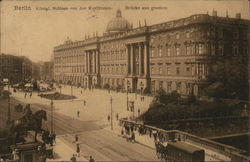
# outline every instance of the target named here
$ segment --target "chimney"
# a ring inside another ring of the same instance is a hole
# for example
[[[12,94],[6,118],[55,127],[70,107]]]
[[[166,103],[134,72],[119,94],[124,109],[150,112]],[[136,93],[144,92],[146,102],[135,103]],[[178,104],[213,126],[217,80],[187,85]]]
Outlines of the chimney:
[[[241,13],[236,13],[236,17],[237,19],[241,19]]]
[[[217,16],[217,12],[218,11],[214,10],[213,9],[212,16]]]

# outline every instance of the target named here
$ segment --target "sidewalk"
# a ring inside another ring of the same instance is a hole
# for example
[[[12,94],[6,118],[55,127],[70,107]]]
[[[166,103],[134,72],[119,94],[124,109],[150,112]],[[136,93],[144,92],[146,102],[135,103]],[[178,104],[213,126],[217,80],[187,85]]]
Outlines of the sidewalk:
[[[151,139],[150,136],[146,134],[147,135],[139,135],[138,131],[134,131],[135,135],[135,139],[136,143],[143,145],[152,149],[155,149],[155,145],[154,140],[152,135]],[[116,134],[122,138],[124,137],[121,136],[121,132],[122,128],[117,121],[114,121],[113,124],[113,129],[112,131],[110,126],[108,127],[103,128],[108,131],[112,132]]]
[[[206,148],[201,146],[199,146],[189,142],[185,142],[189,144],[205,150],[205,161],[230,161],[230,158],[222,154]],[[134,131],[135,135],[135,139],[136,143],[140,144],[146,147],[148,147],[155,150],[155,145],[154,140],[152,135],[151,139],[150,136],[148,134],[144,135],[140,135],[139,136],[138,131]],[[113,124],[113,130],[111,130],[111,126],[103,128],[108,131],[112,132],[116,134],[122,138],[121,133],[121,131],[122,127],[120,126],[119,125],[117,121],[114,121]],[[107,124],[109,124],[108,122]]]
[[[71,148],[63,142],[64,141],[60,139],[60,138],[59,136],[56,140],[56,143],[54,147],[53,145],[54,159],[47,159],[47,161],[70,161],[70,157],[71,158],[73,154],[76,154],[76,151]],[[88,161],[87,159],[82,156],[78,157],[76,157],[77,161]]]

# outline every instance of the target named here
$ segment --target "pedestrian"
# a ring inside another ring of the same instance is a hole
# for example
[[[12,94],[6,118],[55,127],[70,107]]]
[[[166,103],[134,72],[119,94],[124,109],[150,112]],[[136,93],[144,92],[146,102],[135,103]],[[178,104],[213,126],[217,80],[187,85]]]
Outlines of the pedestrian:
[[[25,91],[24,97],[26,100],[27,93]]]
[[[135,135],[133,131],[132,130],[131,141],[135,142]]]
[[[81,89],[81,93],[82,95],[82,91]]]
[[[124,128],[122,128],[121,130],[121,134],[123,137],[124,133]]]
[[[92,157],[91,155],[89,161],[90,162],[95,162],[95,161]]]
[[[154,137],[154,141],[158,140],[157,139],[157,131],[154,130],[152,133]]]
[[[108,121],[110,121],[110,115],[107,116]]]
[[[79,141],[78,140],[78,136],[76,134],[75,136],[75,142]]]
[[[72,162],[77,162],[75,155],[74,153],[70,160]]]
[[[32,96],[32,91],[30,94],[30,99]]]
[[[140,116],[140,109],[138,109],[138,116]]]
[[[80,147],[78,142],[77,144],[77,149],[76,147],[77,151],[76,149],[77,155],[79,158],[80,156]]]
[[[84,99],[84,106],[86,106],[86,101]]]
[[[119,118],[119,114],[117,112],[116,117],[117,121]]]
[[[79,117],[80,113],[79,109],[77,112],[77,117]]]

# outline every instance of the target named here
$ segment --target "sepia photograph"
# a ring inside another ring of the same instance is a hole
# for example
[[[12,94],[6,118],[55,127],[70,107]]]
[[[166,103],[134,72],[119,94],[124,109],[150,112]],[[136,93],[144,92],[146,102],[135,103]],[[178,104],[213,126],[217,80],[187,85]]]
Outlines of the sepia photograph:
[[[84,0],[1,0],[0,5],[0,162],[114,162],[150,161],[161,162],[250,162],[250,130],[249,73],[250,4],[248,0]]]

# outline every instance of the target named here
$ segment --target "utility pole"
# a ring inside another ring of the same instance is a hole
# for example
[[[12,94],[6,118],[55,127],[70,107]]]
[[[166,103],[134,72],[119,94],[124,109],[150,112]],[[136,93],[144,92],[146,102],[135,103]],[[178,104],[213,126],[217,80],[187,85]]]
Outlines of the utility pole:
[[[9,91],[9,86],[11,86],[9,85],[10,81],[8,80],[8,119],[7,122],[9,125],[11,121],[11,112],[10,112],[10,91]],[[8,78],[9,79],[9,78]]]
[[[128,86],[129,81],[127,81],[127,105],[126,103],[127,107],[127,111],[128,109],[128,96],[129,84]]]
[[[53,132],[53,100],[51,98],[51,104],[50,102],[51,106],[51,132]]]
[[[113,114],[112,109],[112,100],[113,102],[112,95],[110,99],[111,107],[111,130],[113,130],[113,120],[112,117],[113,119],[112,115],[113,117],[112,112]]]
[[[71,96],[73,96],[73,87],[71,82]]]

